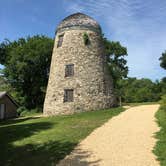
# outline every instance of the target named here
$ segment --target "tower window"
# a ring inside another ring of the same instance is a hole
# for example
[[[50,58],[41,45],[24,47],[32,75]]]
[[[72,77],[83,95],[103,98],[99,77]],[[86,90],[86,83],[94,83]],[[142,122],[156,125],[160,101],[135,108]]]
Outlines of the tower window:
[[[69,77],[74,75],[74,64],[69,64],[65,66],[65,77]]]
[[[62,46],[64,34],[62,35],[60,35],[58,39],[58,42],[57,47],[61,47]]]
[[[64,92],[64,102],[73,102],[73,94],[74,90],[72,89],[65,89]]]

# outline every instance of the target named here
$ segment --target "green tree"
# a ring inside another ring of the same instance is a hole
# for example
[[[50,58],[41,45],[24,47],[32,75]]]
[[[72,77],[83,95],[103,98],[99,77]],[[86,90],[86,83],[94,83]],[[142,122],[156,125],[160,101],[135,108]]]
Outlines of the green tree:
[[[109,41],[108,39],[104,38],[103,37],[105,49],[107,60],[108,66],[112,77],[114,82],[114,86],[118,88],[118,83],[117,85],[118,80],[122,79],[127,77],[128,71],[127,60],[125,58],[127,55],[127,48],[122,46],[120,43],[120,42]]]
[[[162,95],[165,95],[166,93],[166,77],[162,78],[162,79],[159,84],[159,87]]]
[[[165,69],[166,69],[166,51],[164,52],[163,52],[161,57],[159,58],[160,62],[160,66]]]
[[[122,97],[123,102],[129,103],[136,102],[146,102],[159,101],[161,97],[161,83],[157,81],[156,82],[152,82],[150,79],[144,79],[146,78],[141,79],[131,78],[126,78],[128,79],[123,79],[118,82],[119,86],[121,86],[121,90],[123,94]]]
[[[127,55],[127,48],[121,45],[120,42],[109,41],[109,40],[103,37],[104,44],[105,48],[106,58],[111,77],[112,75],[114,87],[115,88],[114,92],[118,98],[119,100],[120,106],[121,104],[123,93],[122,88],[120,84],[117,83],[122,79],[127,77],[128,71],[127,60],[125,58]]]
[[[12,89],[10,85],[11,84],[7,84],[9,83],[1,76],[0,77],[0,91],[6,91],[11,93],[11,89]]]
[[[2,74],[11,85],[18,93],[18,97],[20,102],[26,106],[28,108],[42,107],[45,94],[45,90],[47,85],[50,65],[53,46],[53,39],[47,38],[49,37],[42,36],[36,35],[38,36],[29,37],[25,38],[21,38],[16,41],[11,42],[7,40],[0,45],[0,63],[4,65],[5,67]]]

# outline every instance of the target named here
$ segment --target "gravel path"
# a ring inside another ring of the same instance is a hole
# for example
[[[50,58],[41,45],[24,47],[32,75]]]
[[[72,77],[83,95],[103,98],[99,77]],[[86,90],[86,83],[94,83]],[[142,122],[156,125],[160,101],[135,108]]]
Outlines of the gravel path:
[[[156,158],[152,152],[154,146],[156,141],[153,136],[156,131],[160,130],[156,123],[154,115],[158,109],[160,105],[144,105],[142,106],[132,107],[119,115],[113,118],[106,123],[102,126],[93,132],[75,148],[72,153],[60,162],[58,166],[159,166],[159,162],[156,161]]]

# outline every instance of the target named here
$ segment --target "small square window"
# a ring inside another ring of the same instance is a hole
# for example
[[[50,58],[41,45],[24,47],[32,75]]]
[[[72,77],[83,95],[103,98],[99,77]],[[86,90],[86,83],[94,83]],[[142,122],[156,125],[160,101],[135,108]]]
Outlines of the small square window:
[[[74,64],[69,64],[65,66],[65,77],[69,77],[74,75]]]
[[[74,90],[72,89],[65,89],[64,92],[64,102],[73,102],[73,96]]]
[[[61,47],[62,46],[64,34],[62,36],[61,34],[58,38],[58,42],[57,47]]]

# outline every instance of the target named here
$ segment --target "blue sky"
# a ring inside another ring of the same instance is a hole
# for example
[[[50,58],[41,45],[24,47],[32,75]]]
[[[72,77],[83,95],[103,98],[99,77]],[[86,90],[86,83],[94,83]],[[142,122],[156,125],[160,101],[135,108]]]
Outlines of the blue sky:
[[[82,12],[89,15],[98,21],[100,24],[106,37],[112,40],[122,42],[120,43],[128,48],[128,57],[127,57],[129,69],[129,76],[141,78],[144,77],[154,80],[162,78],[166,75],[166,71],[160,68],[158,59],[163,51],[166,50],[166,20],[165,22],[166,14],[166,0],[133,0],[96,0],[0,0],[0,43],[6,38],[13,40],[30,35],[43,34],[50,37],[54,37],[56,27],[62,19],[70,14],[77,12]]]

